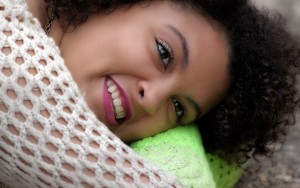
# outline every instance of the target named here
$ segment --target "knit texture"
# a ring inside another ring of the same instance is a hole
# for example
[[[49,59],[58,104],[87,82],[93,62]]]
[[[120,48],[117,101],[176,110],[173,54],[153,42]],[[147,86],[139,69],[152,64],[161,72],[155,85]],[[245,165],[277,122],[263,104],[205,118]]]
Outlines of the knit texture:
[[[245,169],[247,165],[244,165],[241,167],[234,163],[229,164],[229,163],[219,157],[216,156],[209,153],[206,153],[207,161],[208,159],[210,169],[213,176],[214,181],[216,185],[216,188],[233,188],[241,176],[243,171],[243,169]]]
[[[197,127],[199,125],[189,125],[185,126],[179,126],[157,135],[134,142],[130,146],[139,154],[162,169],[176,176],[185,188],[233,188],[240,177],[243,170],[234,163],[230,164],[226,161],[213,154],[207,153],[203,147],[201,136]]]
[[[189,188],[216,188],[215,184],[208,161],[205,154],[200,135],[198,129],[196,125],[190,125],[188,126],[180,126],[169,130],[163,133],[158,134],[153,137],[146,138],[140,141],[135,142],[130,145],[136,152],[153,163],[160,167],[164,170],[171,173],[177,177],[184,187]]]
[[[122,142],[103,125],[88,108],[60,55],[59,50],[52,39],[46,36],[39,23],[28,11],[26,3],[22,0],[0,0],[0,7],[0,145],[0,181],[13,188],[24,187],[32,188],[37,187],[181,187],[174,177],[153,166],[146,162]]]

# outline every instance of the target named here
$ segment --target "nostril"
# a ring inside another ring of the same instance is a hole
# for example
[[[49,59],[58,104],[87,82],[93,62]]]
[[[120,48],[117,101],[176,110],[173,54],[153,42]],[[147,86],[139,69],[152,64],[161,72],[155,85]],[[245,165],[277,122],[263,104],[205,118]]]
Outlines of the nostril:
[[[140,92],[140,96],[143,97],[144,97],[144,90],[141,90]]]

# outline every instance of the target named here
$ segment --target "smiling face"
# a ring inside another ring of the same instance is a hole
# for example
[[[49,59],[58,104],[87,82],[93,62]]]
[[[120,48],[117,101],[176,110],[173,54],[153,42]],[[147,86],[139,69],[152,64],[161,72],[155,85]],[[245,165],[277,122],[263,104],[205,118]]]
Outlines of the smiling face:
[[[223,98],[229,85],[230,79],[228,65],[230,52],[225,33],[221,30],[214,27],[206,18],[191,11],[185,10],[170,2],[160,1],[154,1],[146,8],[135,5],[130,8],[117,10],[107,15],[92,15],[88,20],[71,32],[64,33],[60,43],[61,52],[66,64],[83,94],[89,106],[100,120],[106,124],[108,128],[124,141],[130,141],[153,135],[171,128],[179,124],[186,124],[202,116],[215,106]]]

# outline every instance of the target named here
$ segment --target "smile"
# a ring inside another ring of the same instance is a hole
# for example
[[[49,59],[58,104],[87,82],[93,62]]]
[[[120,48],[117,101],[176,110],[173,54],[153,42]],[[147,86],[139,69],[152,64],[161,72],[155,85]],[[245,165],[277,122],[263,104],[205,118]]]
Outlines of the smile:
[[[104,87],[104,93],[103,97],[104,105],[104,110],[106,115],[106,119],[107,119],[109,124],[117,126],[117,125],[121,125],[125,121],[130,118],[131,114],[129,102],[128,98],[126,94],[122,88],[110,77],[106,77]]]
[[[112,100],[113,108],[114,106],[115,118],[118,120],[122,119],[126,117],[126,111],[125,111],[123,106],[122,105],[122,101],[120,95],[120,93],[117,87],[112,80],[108,79],[106,83],[107,85],[108,93],[109,91]]]

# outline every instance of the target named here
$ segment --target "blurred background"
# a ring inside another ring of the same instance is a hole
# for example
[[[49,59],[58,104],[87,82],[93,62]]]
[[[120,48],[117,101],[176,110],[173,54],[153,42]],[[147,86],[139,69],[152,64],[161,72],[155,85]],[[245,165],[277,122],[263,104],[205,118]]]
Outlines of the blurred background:
[[[244,174],[236,186],[236,188],[300,188],[300,110],[296,114],[297,122],[295,126],[290,130],[285,143],[280,150],[281,151],[276,152],[272,158],[264,158],[259,166],[253,161],[250,162],[250,167],[246,170]],[[276,11],[281,13],[286,20],[287,24],[287,29],[294,34],[300,36],[300,0],[252,0],[255,5],[260,8],[266,8],[271,10],[269,11]],[[300,81],[298,84],[300,89]]]

